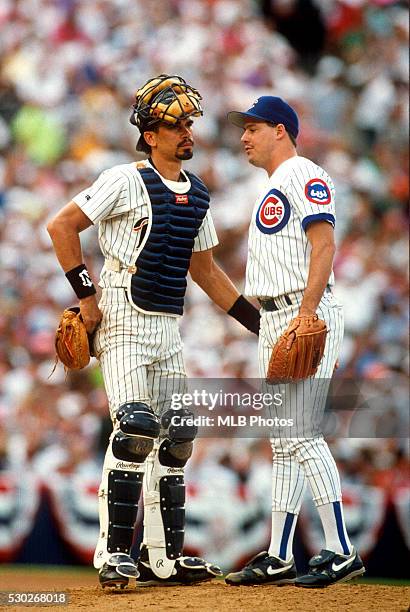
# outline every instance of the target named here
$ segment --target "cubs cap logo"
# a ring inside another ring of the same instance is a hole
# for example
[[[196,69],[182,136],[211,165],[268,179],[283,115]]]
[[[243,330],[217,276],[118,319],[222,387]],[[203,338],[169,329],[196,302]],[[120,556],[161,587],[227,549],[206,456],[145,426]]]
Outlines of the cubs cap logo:
[[[290,215],[290,205],[288,200],[283,193],[276,189],[271,189],[264,197],[258,208],[256,215],[256,225],[261,232],[267,234],[272,234],[281,230],[288,222]]]
[[[314,178],[309,181],[305,186],[305,195],[308,200],[313,203],[321,205],[326,205],[330,204],[331,200],[331,193],[329,188],[326,182],[322,179],[318,178]]]

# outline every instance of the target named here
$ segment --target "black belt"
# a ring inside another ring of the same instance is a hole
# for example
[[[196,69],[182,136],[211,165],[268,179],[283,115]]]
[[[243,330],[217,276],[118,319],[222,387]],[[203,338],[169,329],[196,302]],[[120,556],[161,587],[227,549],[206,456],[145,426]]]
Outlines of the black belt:
[[[280,306],[276,303],[274,298],[258,298],[258,301],[263,309],[268,312],[273,311],[277,311],[284,307]],[[289,306],[292,305],[292,301],[289,296],[290,295],[284,294],[282,297],[284,298],[286,302]]]
[[[284,307],[277,303],[278,298],[266,297],[268,298],[258,298],[258,301],[263,309],[268,312],[277,311]],[[284,294],[280,297],[284,299],[287,305],[291,306],[293,303],[289,295],[288,294]],[[331,292],[331,286],[327,285],[325,289],[325,293]]]

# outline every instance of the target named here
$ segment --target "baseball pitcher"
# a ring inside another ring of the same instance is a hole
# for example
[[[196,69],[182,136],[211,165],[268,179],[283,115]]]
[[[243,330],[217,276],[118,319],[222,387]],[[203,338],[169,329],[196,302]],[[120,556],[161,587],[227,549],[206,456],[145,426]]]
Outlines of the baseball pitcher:
[[[322,587],[349,580],[365,573],[363,563],[349,539],[344,522],[340,480],[336,464],[321,434],[300,434],[316,414],[322,412],[343,336],[343,311],[332,292],[334,281],[332,266],[334,253],[335,193],[333,183],[325,171],[313,162],[297,154],[296,147],[299,125],[297,113],[281,97],[261,96],[247,112],[229,112],[228,119],[243,130],[241,141],[250,164],[265,169],[269,177],[267,188],[257,196],[250,223],[245,293],[258,299],[261,305],[261,326],[259,338],[259,365],[261,378],[273,383],[286,383],[280,416],[293,416],[296,421],[295,437],[274,436],[271,441],[273,452],[272,505],[272,530],[269,550],[258,554],[241,571],[227,575],[226,582],[231,585],[280,584],[294,583],[301,587]],[[293,538],[306,482],[309,483],[325,534],[325,548],[309,562],[309,574],[298,577],[292,552]]]

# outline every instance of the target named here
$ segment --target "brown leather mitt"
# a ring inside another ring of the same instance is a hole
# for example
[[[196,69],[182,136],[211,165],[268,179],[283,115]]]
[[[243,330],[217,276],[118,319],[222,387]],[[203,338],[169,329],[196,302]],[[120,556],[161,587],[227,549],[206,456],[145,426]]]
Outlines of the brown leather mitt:
[[[323,356],[327,331],[326,323],[315,315],[310,316],[299,316],[292,320],[289,326],[279,339],[273,348],[269,363],[266,379],[269,384],[299,381],[310,377],[315,374]],[[287,347],[291,341],[291,347]]]
[[[58,328],[56,332],[55,343],[57,358],[69,369],[81,369],[88,365],[90,358],[90,348],[89,339],[85,325],[81,317],[79,307],[72,307],[64,310]]]

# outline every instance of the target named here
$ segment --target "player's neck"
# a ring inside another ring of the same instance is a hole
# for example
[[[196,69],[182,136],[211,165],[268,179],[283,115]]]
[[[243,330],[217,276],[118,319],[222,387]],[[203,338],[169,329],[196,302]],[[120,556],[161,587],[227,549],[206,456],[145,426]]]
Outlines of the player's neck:
[[[294,147],[281,151],[273,153],[269,163],[264,168],[270,177],[280,165],[287,160],[293,157],[297,157],[297,151]]]
[[[165,179],[177,182],[180,178],[182,164],[180,160],[166,160],[158,156],[151,155],[149,161],[161,175]]]

